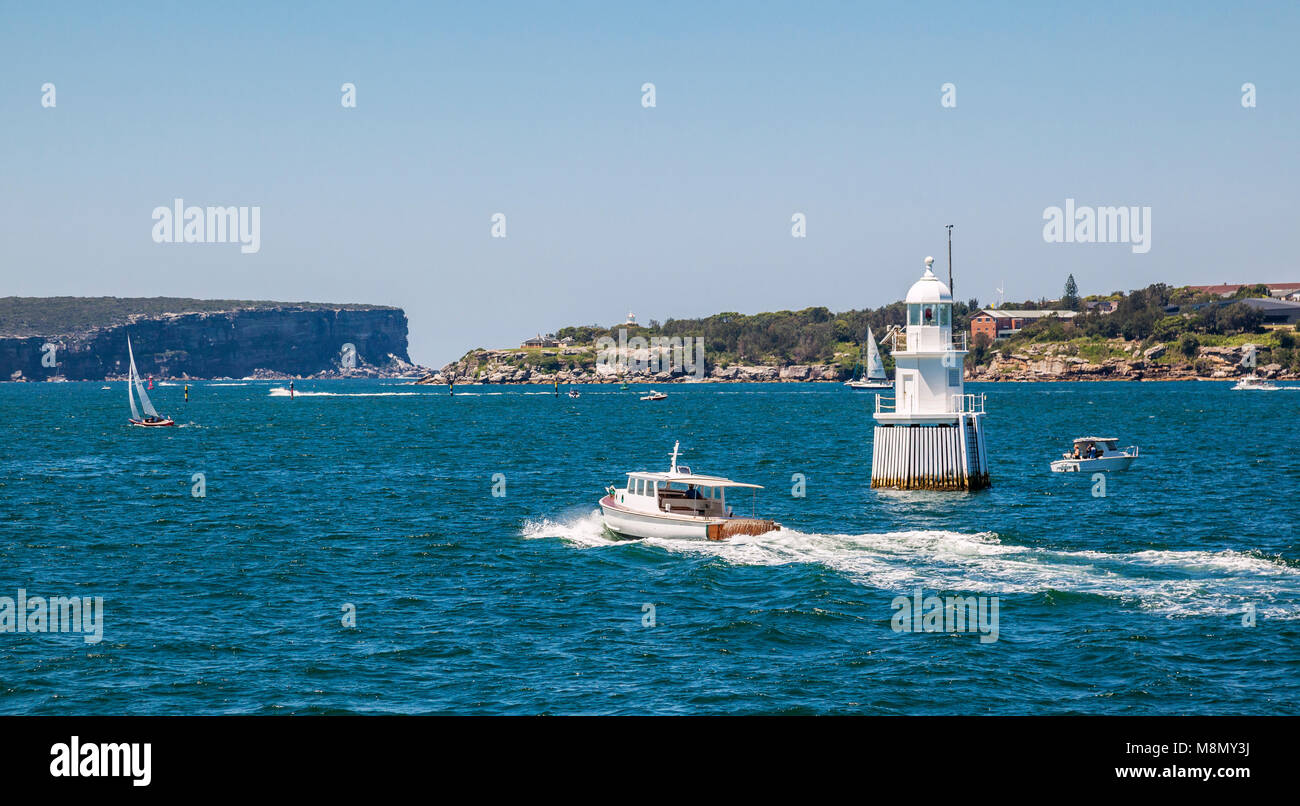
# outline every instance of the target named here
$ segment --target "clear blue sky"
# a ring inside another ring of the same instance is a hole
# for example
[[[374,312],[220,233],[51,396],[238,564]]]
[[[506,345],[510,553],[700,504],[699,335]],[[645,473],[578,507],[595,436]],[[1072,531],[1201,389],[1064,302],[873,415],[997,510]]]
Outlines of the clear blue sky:
[[[438,366],[475,346],[505,346],[566,324],[676,317],[825,305],[836,311],[900,299],[931,253],[946,267],[945,224],[955,224],[956,291],[988,302],[1004,280],[1008,299],[1056,297],[1070,272],[1086,295],[1148,284],[1300,280],[1291,242],[1297,199],[1300,4],[1094,3],[1055,10],[1031,3],[467,4],[320,3],[311,9],[236,2],[176,5],[3,3],[0,16],[0,295],[153,295],[383,303],[407,309],[413,359]],[[178,197],[193,205],[261,205],[261,252],[242,256],[237,246],[154,244],[150,211]],[[1042,211],[1070,197],[1082,205],[1150,205],[1153,247],[1142,255],[1122,245],[1045,244]],[[490,216],[507,214],[508,238],[490,239]],[[791,238],[790,216],[807,214],[808,238]],[[339,105],[344,82],[357,85],[357,109]],[[1257,108],[1241,107],[1241,84],[1257,85]],[[57,108],[39,105],[44,82],[57,85]],[[957,84],[957,107],[939,105],[944,82]],[[642,83],[657,87],[657,107],[641,108]]]

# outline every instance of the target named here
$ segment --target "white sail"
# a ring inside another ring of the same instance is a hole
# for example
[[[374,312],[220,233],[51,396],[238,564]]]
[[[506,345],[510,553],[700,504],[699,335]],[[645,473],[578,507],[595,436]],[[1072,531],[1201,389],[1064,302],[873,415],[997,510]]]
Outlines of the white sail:
[[[131,410],[131,419],[136,420],[140,419],[139,413],[135,403],[134,395],[132,389],[135,379],[136,372],[130,340],[128,335],[128,351],[130,360],[127,384],[128,390],[128,398]]]
[[[128,336],[129,369],[128,392],[133,419],[141,419],[136,408],[134,399],[131,395],[131,386],[133,385],[140,398],[141,405],[147,417],[158,417],[158,413],[154,408],[140,380],[139,374],[134,361],[133,352],[130,341]]]
[[[877,344],[872,335],[870,327],[868,328],[867,341],[868,347],[867,370],[867,379],[874,381],[886,381],[887,377],[879,351]]]

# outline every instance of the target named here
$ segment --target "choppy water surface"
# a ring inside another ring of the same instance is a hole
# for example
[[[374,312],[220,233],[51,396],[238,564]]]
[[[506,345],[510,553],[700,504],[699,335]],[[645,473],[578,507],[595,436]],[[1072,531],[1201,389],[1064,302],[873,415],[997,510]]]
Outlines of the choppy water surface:
[[[673,385],[663,402],[640,403],[636,390],[586,386],[576,401],[538,387],[419,387],[386,382],[297,382],[295,400],[272,382],[193,383],[187,405],[179,387],[159,386],[152,397],[182,427],[152,430],[127,427],[123,384],[0,384],[0,595],[104,597],[104,640],[90,645],[77,635],[0,632],[0,712],[11,713],[1226,713],[1295,713],[1300,702],[1300,557],[1293,524],[1300,495],[1300,394],[1233,392],[1226,383],[971,385],[987,393],[994,488],[971,495],[870,490],[871,396],[834,385]],[[764,484],[757,509],[786,525],[778,532],[717,543],[611,540],[601,529],[594,502],[629,469],[661,469],[678,438],[695,470]],[[982,644],[976,634],[896,633],[892,599],[922,593],[999,597],[999,640]],[[1103,498],[1086,474],[1051,475],[1046,469],[1074,437],[1095,434],[1142,446],[1135,470],[1110,475]],[[791,496],[794,473],[806,477],[806,497]],[[193,496],[196,472],[206,479],[206,497]],[[340,623],[354,606],[356,629]]]

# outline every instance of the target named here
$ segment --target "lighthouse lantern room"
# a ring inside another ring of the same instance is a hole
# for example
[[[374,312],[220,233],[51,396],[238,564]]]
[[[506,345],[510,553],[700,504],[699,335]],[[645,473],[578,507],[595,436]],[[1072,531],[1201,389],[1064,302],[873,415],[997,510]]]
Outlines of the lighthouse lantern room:
[[[952,330],[953,301],[949,288],[932,273],[933,257],[926,257],[924,274],[910,289],[906,298],[907,329],[895,334],[893,357],[896,365],[893,395],[877,394],[872,464],[872,487],[943,490],[975,490],[990,486],[983,426],[984,396],[964,393],[964,359],[967,354],[965,332],[955,339]]]

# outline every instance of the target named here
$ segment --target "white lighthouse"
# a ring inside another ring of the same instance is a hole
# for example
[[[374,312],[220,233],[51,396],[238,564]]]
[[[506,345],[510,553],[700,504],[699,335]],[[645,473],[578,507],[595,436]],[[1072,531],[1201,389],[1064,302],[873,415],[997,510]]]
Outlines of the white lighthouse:
[[[893,354],[896,364],[893,396],[877,394],[872,465],[872,487],[942,490],[975,490],[990,486],[983,426],[985,396],[964,394],[963,370],[967,344],[965,332],[955,340],[952,331],[952,297],[949,288],[932,273],[933,258],[926,257],[924,275],[913,285],[906,296],[907,327],[896,335]]]

